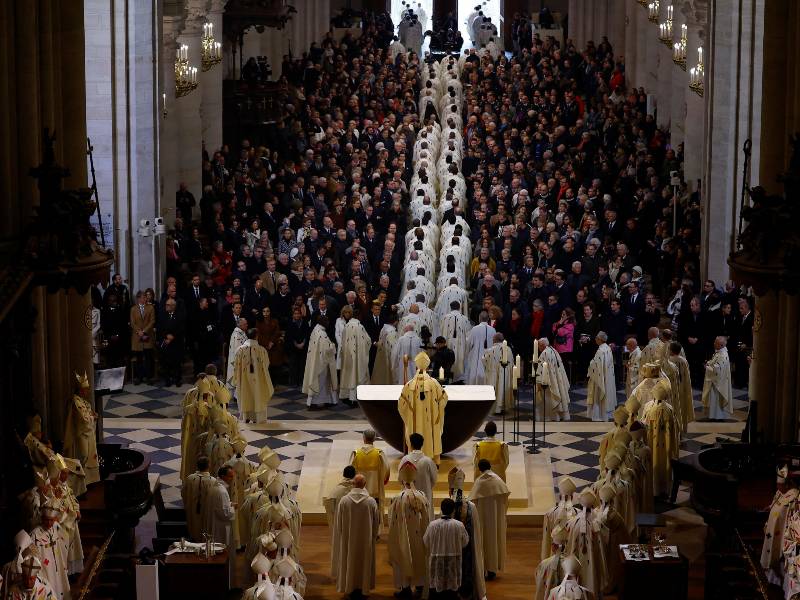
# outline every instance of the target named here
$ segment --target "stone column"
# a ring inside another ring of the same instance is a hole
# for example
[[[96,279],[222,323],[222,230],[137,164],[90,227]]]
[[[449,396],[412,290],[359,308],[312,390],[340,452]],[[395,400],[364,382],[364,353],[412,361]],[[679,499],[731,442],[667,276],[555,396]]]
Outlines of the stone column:
[[[569,0],[568,9],[569,29],[566,35],[573,40],[576,47],[579,51],[583,48],[585,43],[583,30],[584,26],[584,15],[585,3],[581,0]]]
[[[187,95],[177,99],[176,114],[179,129],[177,165],[178,183],[186,183],[188,190],[193,193],[196,199],[200,198],[202,191],[201,157],[202,145],[202,135],[200,114],[202,95],[202,90],[196,89]],[[178,44],[186,44],[188,49],[189,64],[200,69],[201,61],[201,50],[202,18],[187,19],[185,27],[178,38]],[[173,198],[178,187],[174,189],[164,189],[165,197]]]
[[[200,111],[202,132],[202,139],[206,149],[210,156],[222,146],[223,140],[222,124],[223,118],[223,65],[220,63],[208,71],[200,73],[200,91],[202,95]],[[220,0],[212,0],[210,9],[206,16],[207,21],[213,24],[214,36],[218,43],[223,43],[223,20],[224,2]],[[200,195],[195,197],[199,201]]]
[[[629,5],[634,4],[633,8],[637,8],[634,3],[627,0],[608,0],[607,7],[607,36],[613,48],[615,57],[625,56],[627,23],[627,9]]]
[[[604,36],[609,36],[609,12],[611,3],[607,0],[596,0],[591,3],[592,13],[587,21],[590,28],[587,36],[587,40],[593,40],[597,46]]]
[[[624,48],[615,49],[616,55],[623,54],[626,71],[626,80],[629,87],[634,85],[637,80],[637,45],[638,13],[644,10],[635,2],[625,2],[625,27]]]
[[[657,83],[656,91],[658,115],[657,122],[659,126],[665,129],[671,129],[672,105],[672,79],[675,66],[672,61],[672,48],[668,49],[666,45],[660,41],[658,25],[656,25],[653,34],[654,39],[652,43],[656,45],[656,61],[657,67],[656,71]],[[662,13],[661,22],[666,21],[666,10],[662,2]]]
[[[636,77],[632,83],[636,87],[643,87],[647,89],[648,80],[647,76],[648,70],[648,51],[649,33],[651,33],[651,24],[648,20],[646,10],[643,9],[636,12],[637,23],[636,30],[636,67],[635,71]]]

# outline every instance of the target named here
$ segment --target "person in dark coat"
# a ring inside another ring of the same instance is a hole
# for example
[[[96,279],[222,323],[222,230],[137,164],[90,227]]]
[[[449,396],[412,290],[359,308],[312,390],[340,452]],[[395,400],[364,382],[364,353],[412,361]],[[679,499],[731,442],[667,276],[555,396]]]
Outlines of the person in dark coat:
[[[431,363],[430,367],[433,378],[439,378],[440,368],[444,369],[445,381],[452,381],[452,368],[455,361],[455,355],[453,351],[447,347],[446,341],[444,337],[440,336],[436,338],[434,345],[435,351],[431,358]]]
[[[177,388],[181,383],[181,371],[184,348],[185,329],[186,329],[185,315],[176,311],[176,301],[172,298],[167,298],[164,308],[159,316],[157,329],[160,354],[160,363],[163,369],[166,387],[174,384]]]
[[[304,319],[300,308],[294,308],[292,311],[292,318],[288,323],[285,330],[284,340],[285,350],[289,365],[289,385],[302,385],[305,367],[306,355],[308,348],[308,342],[310,335],[310,328],[308,322]],[[320,317],[319,322],[327,326],[327,317]]]
[[[187,341],[192,357],[195,377],[204,370],[206,365],[218,361],[220,354],[220,334],[215,311],[210,308],[208,298],[200,297],[198,308],[189,314],[188,321]]]

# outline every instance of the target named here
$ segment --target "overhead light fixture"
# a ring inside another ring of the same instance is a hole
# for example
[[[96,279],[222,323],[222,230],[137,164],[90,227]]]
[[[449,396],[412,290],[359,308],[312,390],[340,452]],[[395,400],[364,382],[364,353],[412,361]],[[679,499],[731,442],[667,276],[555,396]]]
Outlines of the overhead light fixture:
[[[175,97],[179,98],[187,95],[196,89],[198,85],[197,78],[197,68],[189,65],[188,58],[188,45],[182,44],[178,49],[175,64]]]
[[[700,96],[704,96],[704,76],[703,53],[703,48],[698,46],[698,62],[696,66],[689,70],[690,76],[689,88]]]

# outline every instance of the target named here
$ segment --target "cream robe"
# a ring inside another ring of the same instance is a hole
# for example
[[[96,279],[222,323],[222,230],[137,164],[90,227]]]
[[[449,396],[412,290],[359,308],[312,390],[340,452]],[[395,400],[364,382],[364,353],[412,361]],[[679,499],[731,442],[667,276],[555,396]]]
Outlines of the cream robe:
[[[445,408],[447,403],[447,394],[439,383],[426,373],[422,372],[416,374],[403,388],[398,403],[398,410],[404,424],[404,435],[406,446],[410,448],[409,438],[412,433],[420,433],[424,438],[423,453],[437,461],[441,453],[441,439],[444,423]]]
[[[393,325],[385,324],[381,330],[377,344],[375,360],[371,377],[371,383],[374,385],[386,385],[395,384],[395,379],[393,373],[393,367],[391,358],[393,349],[397,342],[398,338],[398,334],[396,329]]]
[[[232,505],[228,486],[220,480],[217,480],[215,486],[211,487],[209,494],[208,519],[210,527],[210,533],[215,543],[224,543],[229,550],[229,557],[234,557],[233,542],[233,530],[236,517],[235,511]]]
[[[539,563],[536,571],[535,586],[535,600],[546,600],[549,594],[551,589],[557,587],[564,576],[563,569],[561,566],[562,556],[561,552],[548,556]]]
[[[336,348],[321,325],[316,325],[310,336],[303,380],[302,392],[307,395],[307,406],[339,403],[335,391],[338,387],[338,381],[336,367]]]
[[[468,338],[471,327],[470,321],[458,311],[449,311],[442,319],[439,327],[440,331],[440,335],[444,337],[448,348],[453,351],[455,358],[452,368],[453,381],[463,381],[464,377],[465,365],[468,349]]]
[[[468,336],[467,344],[469,348],[464,369],[464,376],[465,382],[469,385],[480,385],[484,379],[484,366],[482,360],[485,351],[493,346],[493,340],[496,330],[487,323],[480,323],[472,328]]]
[[[60,489],[60,496],[55,496],[55,489],[54,492],[55,500],[62,510],[59,522],[63,529],[65,539],[67,540],[67,570],[69,575],[80,573],[83,569],[84,557],[78,523],[77,516],[80,511],[80,506],[71,489],[66,483],[58,483],[57,485]]]
[[[184,408],[181,426],[181,464],[180,475],[182,482],[190,474],[196,470],[197,461],[200,451],[199,435],[208,431],[209,425],[208,419],[209,409],[207,402],[200,400],[192,403]]]
[[[506,533],[507,527],[506,516],[510,492],[504,481],[495,473],[490,470],[485,472],[474,482],[469,499],[475,504],[483,535],[483,546],[484,570],[488,572],[498,572],[503,570],[506,556]]]
[[[399,470],[407,460],[416,466],[414,484],[415,488],[420,491],[425,495],[428,502],[429,520],[433,520],[434,516],[433,495],[433,490],[438,479],[438,468],[435,462],[420,450],[415,450],[404,456],[400,463]]]
[[[402,334],[398,339],[391,352],[391,362],[394,379],[394,383],[402,385],[413,378],[416,372],[416,366],[413,359],[421,351],[422,341],[418,334],[414,331],[409,331]],[[405,369],[405,380],[404,377],[404,363],[403,359],[406,354],[408,357],[408,363]]]
[[[641,350],[639,365],[644,365],[650,363],[655,363],[660,365],[665,356],[669,355],[669,352],[667,344],[658,338],[653,338],[647,342],[649,343]]]
[[[440,292],[438,296],[435,308],[436,316],[440,319],[451,312],[450,304],[454,301],[458,301],[460,304],[459,313],[465,317],[469,317],[469,305],[467,291],[457,285],[450,284]]]
[[[711,359],[706,363],[705,374],[702,396],[703,405],[708,408],[708,415],[710,419],[733,419],[733,408],[732,404],[733,398],[729,358],[727,348],[724,347],[714,353]]]
[[[87,400],[78,395],[74,395],[69,405],[65,430],[64,445],[64,455],[78,459],[82,464],[85,475],[85,486],[100,481],[99,464],[96,443],[96,426],[97,418],[91,405]]]
[[[587,416],[594,421],[607,421],[609,414],[617,404],[613,354],[607,343],[601,343],[596,353],[589,365],[588,374]]]
[[[339,501],[353,489],[353,480],[344,478],[323,498],[323,504],[326,511],[326,517],[329,528],[333,529],[335,522],[336,511],[338,506]]]
[[[337,592],[348,594],[357,588],[367,595],[375,586],[375,559],[376,543],[380,525],[377,505],[365,489],[355,488],[340,500],[338,504],[331,548],[335,576],[337,583]]]
[[[423,493],[411,487],[404,489],[393,499],[389,508],[389,528],[388,539],[389,561],[393,568],[395,587],[400,589],[409,587],[424,586],[427,581],[427,552],[423,541],[423,537],[430,521],[427,499]]]
[[[267,406],[274,392],[269,371],[269,359],[267,350],[258,344],[257,340],[249,339],[237,350],[234,362],[234,371],[232,381],[237,391],[236,395],[240,406],[240,418],[258,423],[267,422]]]
[[[6,595],[3,596],[3,600],[58,600],[58,596],[44,578],[40,574],[37,578],[31,591],[24,590],[20,582],[6,581],[7,588],[4,588]],[[2,578],[0,578],[0,587],[2,587]]]
[[[556,505],[543,515],[543,536],[541,548],[541,559],[544,560],[549,554],[552,543],[552,531],[557,527],[565,527],[570,520],[577,515],[578,509],[574,506],[571,498],[560,498]]]
[[[292,526],[293,515],[287,505],[283,503],[282,499],[277,497],[270,498],[258,509],[251,520],[250,540],[246,550],[246,557],[249,562],[260,550],[258,539],[261,535],[288,525],[296,542],[298,538],[297,531]],[[292,557],[297,558],[297,553],[296,543],[292,543]]]
[[[760,564],[767,574],[769,581],[778,585],[782,585],[783,567],[781,562],[783,549],[784,533],[787,520],[791,514],[797,513],[798,507],[798,498],[800,490],[793,488],[783,493],[777,490],[771,505],[767,522],[764,527],[764,538],[760,560]]]
[[[256,540],[252,537],[254,532],[253,525],[257,513],[259,509],[269,502],[269,498],[265,491],[259,487],[254,487],[248,492],[242,503],[237,510],[237,515],[242,521],[242,525],[245,532],[245,537],[239,541],[245,543],[247,556],[250,556],[249,552],[256,547]]]
[[[229,491],[231,502],[237,504],[236,513],[236,523],[234,529],[234,541],[237,548],[248,545],[250,532],[246,522],[241,513],[241,508],[246,496],[246,483],[247,479],[256,469],[257,465],[245,457],[240,455],[236,455],[227,461],[224,465],[229,466],[233,469],[235,476]]]
[[[689,365],[686,359],[679,355],[672,355],[669,361],[674,367],[676,385],[673,389],[674,406],[680,404],[680,415],[682,430],[685,434],[689,423],[695,420],[694,405]]]
[[[644,409],[643,417],[647,430],[647,444],[652,451],[653,477],[653,492],[655,496],[668,494],[671,490],[672,479],[671,466],[671,459],[678,458],[680,442],[680,426],[675,417],[671,406],[665,402],[651,401]]]
[[[543,417],[547,420],[556,421],[570,421],[569,404],[570,400],[569,395],[570,384],[560,354],[548,345],[541,353],[537,367],[537,404],[544,407]]]
[[[45,529],[40,526],[30,532],[33,547],[42,564],[40,575],[49,584],[58,600],[70,600],[71,594],[67,568],[67,549],[69,541],[60,523],[54,523],[50,529]]]
[[[342,337],[342,348],[341,377],[339,391],[339,398],[348,399],[353,403],[356,399],[356,386],[369,383],[369,355],[372,343],[368,333],[358,319],[352,318],[345,326]]]
[[[512,408],[514,403],[513,394],[513,380],[514,358],[511,349],[507,346],[507,363],[504,368],[501,363],[503,351],[502,343],[497,342],[485,351],[481,359],[484,373],[483,384],[494,386],[496,400],[493,408],[494,414],[501,414],[507,407]]]
[[[643,411],[645,406],[654,400],[653,390],[657,386],[662,387],[668,391],[667,400],[671,407],[672,392],[671,383],[662,371],[661,371],[658,377],[647,377],[640,380],[640,382],[631,394],[631,398],[635,398],[640,403],[640,412],[643,420]]]
[[[597,596],[589,589],[580,585],[577,581],[569,576],[565,576],[561,584],[552,589],[547,596],[547,600],[594,600]]]
[[[661,376],[666,377],[670,385],[670,394],[667,400],[673,408],[677,421],[682,424],[683,423],[682,410],[682,406],[677,396],[678,384],[678,376],[676,366],[666,358],[661,361]]]
[[[469,542],[469,536],[463,523],[456,519],[445,517],[430,522],[423,538],[429,557],[429,587],[439,592],[447,590],[457,590],[462,582],[462,552]]]
[[[637,347],[634,351],[630,353],[628,358],[625,382],[625,389],[626,397],[629,397],[640,381],[639,369],[641,364],[641,359],[642,351]]]
[[[209,469],[210,473],[216,473],[227,461],[233,457],[235,453],[231,442],[227,434],[214,434],[207,438],[205,453],[209,460]]]
[[[606,547],[608,536],[608,532],[600,519],[599,509],[583,509],[566,524],[567,535],[566,554],[573,554],[579,559],[581,566],[579,578],[589,590],[599,595],[605,588],[608,582]]]
[[[641,469],[638,485],[637,502],[637,512],[650,513],[654,512],[653,481],[652,451],[643,440],[638,442],[634,440],[629,447],[635,454]]]
[[[226,381],[231,384],[234,374],[234,363],[237,350],[248,340],[247,333],[237,326],[233,331],[230,338],[229,343]]]
[[[187,521],[187,527],[191,539],[198,542],[203,540],[202,533],[210,531],[207,516],[211,490],[216,485],[217,479],[207,472],[194,472],[184,480],[181,489],[181,493]]]

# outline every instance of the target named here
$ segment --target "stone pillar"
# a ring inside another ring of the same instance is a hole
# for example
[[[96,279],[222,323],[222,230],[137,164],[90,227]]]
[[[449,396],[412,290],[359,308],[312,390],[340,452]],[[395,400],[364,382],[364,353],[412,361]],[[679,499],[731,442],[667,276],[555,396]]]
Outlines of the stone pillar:
[[[752,139],[751,185],[758,185],[760,137],[760,121],[754,114],[760,114],[761,97],[760,86],[760,75],[764,66],[760,39],[763,34],[763,3],[756,0],[721,0],[709,4],[709,21],[710,34],[704,47],[705,81],[705,96],[707,123],[704,190],[703,251],[701,258],[702,277],[721,282],[729,278],[729,269],[725,261],[733,248],[738,225],[738,210],[741,191],[744,162],[742,150],[745,140]],[[688,51],[689,66],[697,62],[697,47],[690,47]]]
[[[613,48],[615,57],[626,56],[627,7],[632,4],[634,9],[636,4],[626,0],[608,0],[607,12],[607,34],[609,41]]]
[[[654,43],[657,48],[656,52],[657,68],[656,72],[657,78],[657,122],[659,126],[666,130],[671,129],[672,106],[672,84],[673,72],[676,68],[672,60],[672,50],[667,48],[658,38],[656,29]]]
[[[603,36],[609,36],[609,16],[610,4],[609,0],[596,0],[591,3],[592,13],[587,21],[590,28],[587,36],[587,40],[591,40],[595,42],[595,46],[599,44]]]
[[[634,85],[637,80],[637,45],[638,13],[643,10],[636,2],[625,2],[625,27],[624,48],[615,49],[616,55],[623,54],[626,71],[626,82],[629,87]]]
[[[648,82],[647,78],[648,68],[648,42],[650,42],[648,35],[651,31],[651,24],[648,20],[646,10],[643,9],[636,12],[637,25],[636,28],[636,60],[635,79],[632,83],[637,88],[642,87],[646,88]]]
[[[584,47],[585,42],[583,30],[584,26],[584,18],[583,14],[585,7],[585,3],[581,0],[569,0],[568,9],[568,25],[569,29],[566,33],[569,38],[572,39],[575,46],[579,51]]]
[[[175,114],[179,127],[177,166],[178,183],[186,183],[188,189],[198,200],[202,193],[202,163],[201,159],[202,143],[202,135],[200,114],[202,95],[202,90],[196,89],[187,95],[178,99]],[[178,38],[178,44],[186,44],[188,48],[189,65],[197,67],[200,72],[201,58],[201,50],[202,18],[195,18],[186,20],[186,26]],[[173,203],[177,188],[164,190],[165,197],[171,198]]]
[[[213,156],[214,152],[222,147],[223,139],[222,123],[223,119],[223,64],[216,65],[209,71],[201,72],[200,79],[200,91],[202,95],[200,113],[201,117],[202,139],[209,156]],[[209,11],[206,17],[207,21],[213,24],[214,38],[221,44],[223,40],[223,20],[224,2],[220,0],[213,0]],[[200,195],[195,197],[199,201]]]

